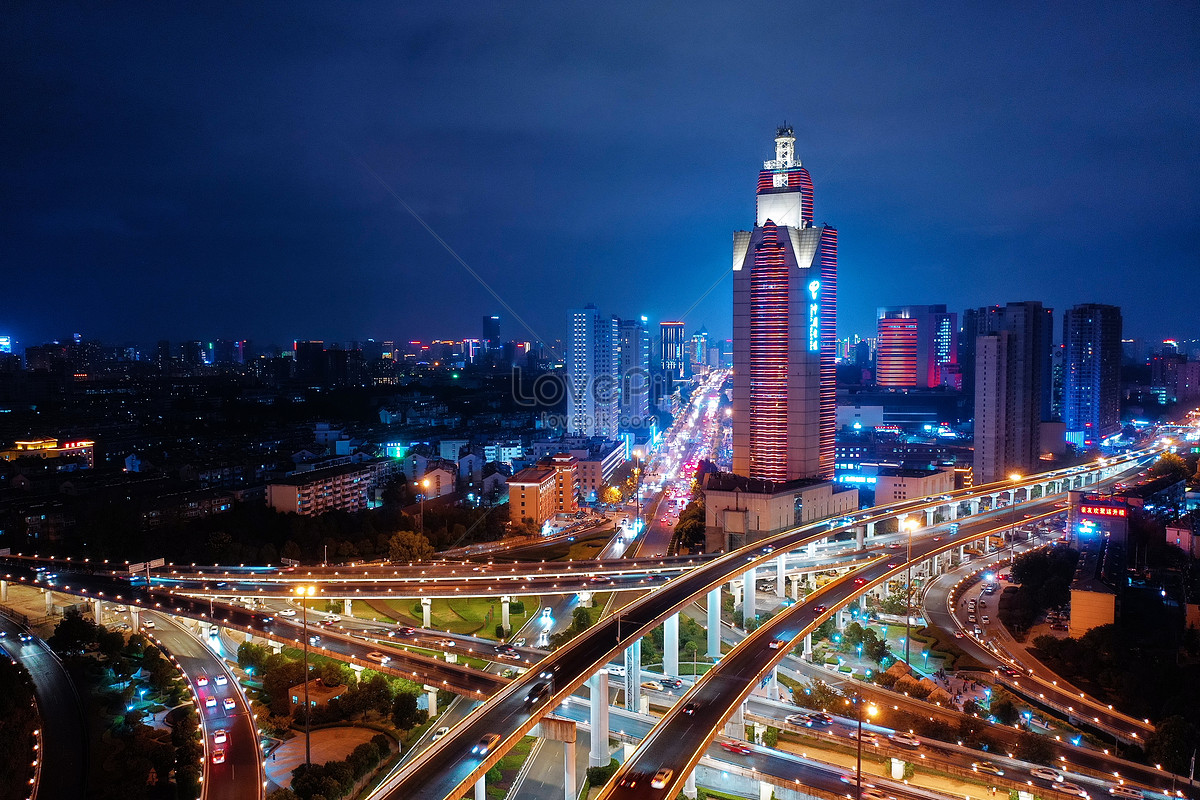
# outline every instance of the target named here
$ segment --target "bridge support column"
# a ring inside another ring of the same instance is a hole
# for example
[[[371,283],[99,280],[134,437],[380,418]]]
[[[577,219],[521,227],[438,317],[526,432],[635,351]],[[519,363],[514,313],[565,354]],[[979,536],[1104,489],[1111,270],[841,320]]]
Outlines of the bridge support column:
[[[740,585],[736,585],[732,580],[729,584],[729,589],[734,601],[734,607],[741,605],[743,596],[742,589],[744,588]]]
[[[788,594],[793,601],[799,602],[799,593],[802,576],[798,575],[789,576],[790,590]]]
[[[474,789],[475,800],[487,800],[486,785],[485,786],[486,775],[481,777],[476,781]]]
[[[739,704],[727,721],[725,727],[725,735],[735,739],[744,740],[746,735],[744,711],[745,703]]]
[[[502,625],[506,636],[511,635],[510,612],[511,596],[502,596]]]
[[[609,673],[603,667],[589,679],[590,699],[590,713],[591,743],[589,759],[589,765],[593,767],[606,766],[610,760],[608,749],[609,733]]]
[[[866,538],[869,540],[875,537],[875,522],[868,522],[865,527],[866,531]]]
[[[966,558],[966,554],[965,552],[966,546],[961,544],[958,550],[958,564],[961,565],[965,562]]]
[[[780,554],[776,560],[777,573],[776,588],[776,596],[781,599],[786,598],[787,594],[786,587],[786,554]]]
[[[925,527],[929,527],[934,524],[935,514],[935,509],[927,509],[924,511],[925,519]]]
[[[768,679],[767,692],[768,698],[773,701],[780,701],[780,687],[778,677],[778,667],[774,667],[771,672]]]
[[[102,601],[98,598],[92,600],[93,606],[93,616],[95,624],[103,624],[103,606]]]
[[[978,515],[980,508],[980,503],[979,499],[972,499],[968,501],[969,511],[972,516]]]
[[[48,590],[45,593],[45,614],[48,616],[52,615],[53,611],[53,593]]]
[[[959,516],[960,503],[956,502],[950,505],[950,516],[952,520],[957,520]]]
[[[625,709],[636,713],[640,711],[641,681],[641,639],[634,641],[625,651],[624,656],[626,675]]]
[[[695,800],[697,796],[697,792],[694,768],[688,775],[684,785],[683,792],[684,796],[690,800]]]
[[[846,614],[844,606],[837,609],[835,616],[836,620],[836,627],[839,632],[844,632],[846,625],[845,614]]]
[[[0,602],[8,602],[8,581],[4,580],[0,580]]]
[[[353,598],[343,598],[343,612],[346,617],[353,617]]]
[[[424,687],[427,696],[428,708],[428,714],[430,720],[438,715],[437,698],[437,687],[426,685]]]
[[[674,678],[679,678],[679,616],[677,612],[668,617],[664,622],[663,671],[665,675]]]
[[[856,545],[856,550],[863,550],[865,547],[865,530],[862,526],[855,529]]]
[[[570,741],[564,742],[564,800],[577,800],[576,775],[576,742],[573,737]]]
[[[268,640],[267,645],[272,649],[273,653],[277,655],[281,653],[283,647],[283,643],[272,640]],[[136,622],[134,627],[136,630]]]
[[[423,627],[427,629],[431,628],[431,611],[432,599],[424,596],[421,600],[423,616]]]
[[[721,618],[721,588],[717,587],[709,591],[707,597],[707,657],[714,659],[719,659],[721,655],[720,640]]]
[[[817,553],[817,544],[815,540],[807,545],[808,557],[816,557]]]
[[[756,620],[756,569],[752,568],[744,574],[743,601],[743,627],[749,630],[752,620]]]
[[[812,638],[812,634],[810,633],[805,635],[803,642],[803,658],[807,661],[811,663],[813,657]]]

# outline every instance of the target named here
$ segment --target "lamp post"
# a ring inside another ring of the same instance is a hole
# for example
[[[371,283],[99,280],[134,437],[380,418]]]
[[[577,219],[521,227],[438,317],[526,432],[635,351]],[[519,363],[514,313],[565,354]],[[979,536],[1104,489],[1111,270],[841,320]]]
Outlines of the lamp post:
[[[1017,532],[1016,527],[1016,485],[1010,490],[1011,500],[1011,519],[1010,542],[1010,570],[1015,557],[1015,544]],[[1017,473],[1009,474],[1009,479],[1015,483],[1019,482],[1023,477]]]
[[[306,598],[315,595],[316,587],[312,585],[302,585],[295,588],[296,594],[301,595],[303,653],[304,665],[305,730],[305,765],[311,764],[310,738],[310,725],[311,707],[309,699],[309,667],[308,662],[309,640],[307,625]]]
[[[861,768],[862,750],[862,733],[863,711],[862,704],[865,702],[861,695],[856,694],[847,702],[852,702],[856,708],[857,730],[856,779],[856,800],[862,800],[862,772]],[[866,710],[867,716],[874,717],[878,709],[872,704],[868,704]]]
[[[693,670],[693,678],[696,678],[697,670],[698,647],[694,641],[690,646],[693,652],[693,658],[692,662]]]
[[[919,526],[919,521],[910,518],[904,521],[903,526],[907,532],[907,569],[905,617],[905,664],[911,671],[910,658],[911,618],[912,605],[911,601],[912,561],[912,534]]]
[[[420,494],[420,510],[419,514],[420,518],[420,531],[422,535],[424,534],[423,517],[423,506],[425,495],[430,483],[428,478],[424,478],[419,483],[422,490]]]

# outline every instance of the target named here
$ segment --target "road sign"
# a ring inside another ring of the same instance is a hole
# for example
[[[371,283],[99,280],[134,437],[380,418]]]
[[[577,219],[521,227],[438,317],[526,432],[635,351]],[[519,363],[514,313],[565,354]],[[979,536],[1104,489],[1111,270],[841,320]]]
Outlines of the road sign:
[[[287,558],[281,558],[280,560],[284,565],[289,566],[299,566],[301,562],[298,560]]]

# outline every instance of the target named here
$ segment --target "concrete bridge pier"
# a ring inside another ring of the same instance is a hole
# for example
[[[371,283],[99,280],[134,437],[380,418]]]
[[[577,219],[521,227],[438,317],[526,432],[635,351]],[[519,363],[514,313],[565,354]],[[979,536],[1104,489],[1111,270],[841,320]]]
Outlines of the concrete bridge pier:
[[[507,595],[501,597],[502,607],[502,625],[506,636],[510,634],[511,630],[510,617],[510,608],[512,597]]]
[[[777,575],[776,586],[776,596],[781,599],[786,598],[787,594],[786,580],[787,576],[786,569],[786,554],[780,554],[776,560]]]
[[[790,585],[790,590],[788,594],[793,601],[799,602],[800,588],[800,584],[802,579],[802,575],[792,575],[788,577]]]
[[[677,612],[668,617],[664,622],[663,673],[673,678],[679,678],[679,616]]]
[[[474,789],[475,800],[487,800],[487,795],[485,782],[486,780],[486,774],[478,779],[475,784]]]
[[[846,625],[845,615],[846,615],[845,607],[844,606],[837,609],[835,617],[837,630],[840,632],[844,632]]]
[[[626,674],[625,709],[631,711],[640,713],[641,683],[641,640],[637,639],[624,651],[624,658]]]
[[[865,530],[862,526],[855,529],[856,545],[856,550],[862,550],[865,548]]]
[[[427,629],[431,628],[431,611],[432,599],[427,597],[422,597],[421,601],[423,616],[423,627]]]
[[[695,774],[694,770],[688,773],[688,775],[683,788],[683,795],[690,800],[694,800],[697,796],[697,792]]]
[[[8,580],[0,580],[0,602],[7,602],[9,598],[8,597]]]
[[[875,536],[875,522],[868,522],[865,527],[866,531],[866,539],[873,539]]]
[[[353,598],[343,598],[343,612],[346,617],[353,617]]]
[[[748,629],[751,620],[756,620],[756,568],[752,568],[744,574],[743,601],[743,627]]]
[[[812,635],[813,634],[809,633],[805,635],[803,642],[803,658],[807,661],[811,663],[813,658]]]
[[[707,597],[707,657],[717,659],[721,657],[720,639],[721,617],[721,588],[717,587],[709,591]]]
[[[745,718],[744,714],[745,704],[743,703],[738,705],[725,724],[725,735],[740,740],[744,740],[746,735],[745,728]]]
[[[593,767],[606,766],[610,760],[608,749],[609,731],[609,672],[602,667],[588,681],[590,692],[590,712],[591,744],[588,764]]]
[[[427,695],[428,711],[429,718],[432,719],[437,716],[438,711],[437,702],[437,687],[424,684],[423,688]]]
[[[770,673],[767,688],[767,694],[769,699],[773,701],[780,701],[780,686],[778,678],[778,667],[774,667]]]
[[[45,613],[48,617],[53,614],[53,594],[50,590],[46,590],[44,597],[45,597]]]
[[[93,606],[93,616],[95,624],[103,624],[103,606],[102,602],[98,597],[92,600]]]

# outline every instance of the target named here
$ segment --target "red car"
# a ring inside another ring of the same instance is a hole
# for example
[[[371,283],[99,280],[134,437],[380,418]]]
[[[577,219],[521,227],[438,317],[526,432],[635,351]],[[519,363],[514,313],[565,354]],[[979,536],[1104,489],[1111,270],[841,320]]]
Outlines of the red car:
[[[854,579],[854,584],[857,586],[862,586],[867,583],[866,578],[858,577]]]
[[[723,749],[729,752],[741,755],[746,755],[752,752],[750,747],[743,743],[735,741],[723,741],[719,743]]]
[[[818,604],[813,607],[812,611],[814,615],[819,615],[825,612],[828,608],[824,605]]]

